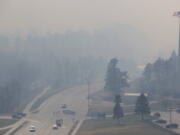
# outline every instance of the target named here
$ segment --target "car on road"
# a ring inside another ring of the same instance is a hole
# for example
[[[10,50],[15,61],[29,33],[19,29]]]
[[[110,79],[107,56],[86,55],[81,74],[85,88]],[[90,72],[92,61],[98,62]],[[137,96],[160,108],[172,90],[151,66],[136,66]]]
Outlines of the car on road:
[[[13,114],[12,113],[12,118],[15,119],[22,119],[20,118],[27,116],[25,115],[27,114],[18,112]]]
[[[180,113],[180,109],[176,109],[176,112],[179,113]]]
[[[153,114],[153,118],[158,119],[161,117],[161,114],[157,112]]]
[[[64,103],[61,107],[61,108],[66,109],[67,107],[66,103],[65,105]]]
[[[72,110],[63,110],[63,114],[70,115],[76,115],[76,112]]]
[[[31,132],[35,132],[36,130],[35,126],[31,125],[29,128],[30,133]]]
[[[168,122],[165,120],[162,119],[154,121],[159,124],[166,124]]]
[[[178,124],[174,123],[173,123],[166,125],[166,128],[171,128],[175,129],[178,128]]]
[[[21,119],[23,117],[21,116],[16,114],[12,114],[11,118],[12,117],[14,119]]]
[[[52,128],[55,130],[59,129],[58,128],[57,124],[54,124]]]
[[[61,127],[63,123],[63,119],[59,119],[57,120],[56,121],[56,125],[59,127]]]

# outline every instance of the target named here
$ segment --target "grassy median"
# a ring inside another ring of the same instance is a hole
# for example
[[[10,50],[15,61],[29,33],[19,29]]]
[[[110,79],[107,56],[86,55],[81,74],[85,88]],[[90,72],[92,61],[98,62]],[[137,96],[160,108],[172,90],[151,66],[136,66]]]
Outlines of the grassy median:
[[[76,135],[136,135],[172,135],[174,134],[158,127],[147,121],[141,121],[138,116],[132,115],[130,116],[126,116],[122,119],[120,121],[109,119],[101,119],[91,120],[87,120],[83,123],[81,128],[79,130]]]
[[[11,129],[9,127],[8,129],[4,129],[0,130],[0,135],[3,135]]]
[[[0,128],[1,128],[14,124],[19,120],[15,119],[0,119]]]

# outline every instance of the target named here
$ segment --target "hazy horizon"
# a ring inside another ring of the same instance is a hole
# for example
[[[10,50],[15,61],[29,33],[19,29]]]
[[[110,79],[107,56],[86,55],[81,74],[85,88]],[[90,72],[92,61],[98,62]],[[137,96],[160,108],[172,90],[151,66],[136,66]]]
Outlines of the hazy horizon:
[[[177,11],[179,8],[180,1],[176,0],[165,0],[167,1],[159,0],[135,0],[137,1],[123,0],[79,0],[74,1],[68,0],[30,0],[32,1],[24,0],[0,0],[0,30],[1,28],[0,34],[7,35],[20,35],[22,36],[30,34],[39,35],[43,35],[49,33],[63,33],[68,31],[72,31],[77,32],[81,31],[93,33],[96,33],[96,31],[103,31],[110,28],[116,28],[124,26],[129,27],[129,29],[138,30],[145,38],[145,43],[132,45],[132,50],[136,47],[144,49],[144,54],[141,54],[142,57],[147,57],[146,54],[150,54],[147,59],[147,62],[153,60],[159,56],[164,57],[168,57],[173,50],[177,50],[178,44],[178,19],[172,16],[173,12]],[[128,34],[129,31],[126,31],[126,38],[130,40],[133,38],[130,33]],[[146,46],[151,46],[146,50]],[[122,47],[117,47],[116,51]]]

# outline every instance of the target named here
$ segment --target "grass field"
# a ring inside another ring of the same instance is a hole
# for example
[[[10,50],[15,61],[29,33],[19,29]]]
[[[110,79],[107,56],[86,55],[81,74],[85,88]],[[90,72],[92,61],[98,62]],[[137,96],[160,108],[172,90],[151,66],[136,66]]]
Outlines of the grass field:
[[[4,135],[6,132],[10,130],[10,128],[6,129],[0,130],[0,135]]]
[[[124,118],[119,122],[115,120],[110,119],[92,120],[87,120],[83,123],[81,128],[79,130],[76,135],[173,135],[173,133],[171,133],[152,124],[148,122],[144,122],[140,121],[138,116],[134,116],[130,115],[132,116],[127,116]]]
[[[17,122],[19,120],[11,119],[0,119],[0,128],[8,126],[13,124]]]

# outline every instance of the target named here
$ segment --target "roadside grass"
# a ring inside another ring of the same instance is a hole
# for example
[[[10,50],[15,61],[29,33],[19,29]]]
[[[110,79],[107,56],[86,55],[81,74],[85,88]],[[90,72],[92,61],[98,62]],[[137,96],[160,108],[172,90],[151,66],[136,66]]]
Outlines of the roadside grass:
[[[26,97],[24,97],[25,101],[24,99],[23,101],[19,107],[15,109],[17,110],[15,112],[22,112],[23,112],[26,107],[36,96],[37,95],[39,95],[42,91],[44,88],[43,86],[39,85],[40,86],[35,86],[37,87],[30,89],[32,90],[29,90]],[[14,112],[11,112],[10,114],[12,115]]]
[[[171,133],[165,130],[158,127],[147,121],[141,121],[139,116],[133,115],[128,115],[130,116],[126,116],[119,121],[110,119],[103,119],[87,120],[83,123],[81,128],[79,130],[76,135],[121,135],[119,134],[126,135],[135,135],[133,134],[140,135],[173,135],[173,133]],[[149,118],[148,116],[146,119]]]
[[[48,90],[42,97],[38,98],[36,102],[31,106],[30,111],[34,112],[34,111],[40,107],[42,103],[52,96],[62,91],[64,89],[58,90],[60,89],[56,89],[52,90]]]
[[[9,135],[15,135],[17,131],[18,131],[22,128],[27,124],[28,124],[28,121],[24,121],[21,125],[19,125],[16,129],[12,131]]]
[[[10,128],[6,129],[0,130],[0,135],[3,135],[11,129],[12,128]]]
[[[0,119],[0,128],[2,128],[13,124],[17,122],[19,120],[13,119]]]

